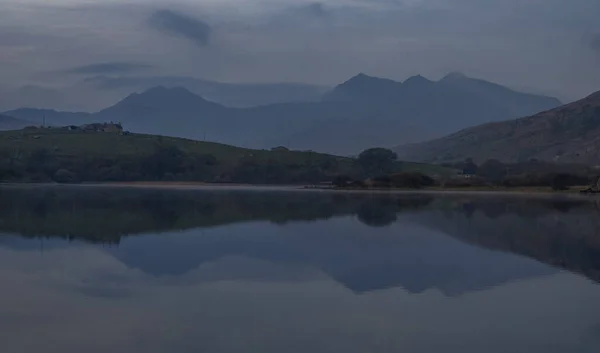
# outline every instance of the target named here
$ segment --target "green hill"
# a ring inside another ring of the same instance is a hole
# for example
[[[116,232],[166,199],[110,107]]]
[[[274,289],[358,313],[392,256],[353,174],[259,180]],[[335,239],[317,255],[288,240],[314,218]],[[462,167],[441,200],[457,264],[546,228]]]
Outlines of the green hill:
[[[359,178],[364,174],[354,159],[307,151],[291,151],[283,147],[270,150],[252,150],[215,143],[152,135],[123,133],[118,128],[115,132],[71,131],[65,128],[39,129],[0,132],[0,181],[46,181],[55,180],[61,182],[94,181],[174,180],[191,181],[251,183],[263,184],[312,183],[331,180],[338,175],[348,175]],[[430,174],[447,172],[444,168],[414,163],[397,163],[396,170],[419,171]]]

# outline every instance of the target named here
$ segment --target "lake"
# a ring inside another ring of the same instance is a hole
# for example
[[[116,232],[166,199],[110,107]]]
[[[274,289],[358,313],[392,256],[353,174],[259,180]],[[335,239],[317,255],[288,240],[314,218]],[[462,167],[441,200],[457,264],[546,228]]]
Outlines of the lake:
[[[374,194],[254,189],[163,190],[75,186],[37,187],[0,187],[0,353],[261,352],[286,352],[527,353],[600,352],[600,206],[592,199],[575,198],[416,194]]]

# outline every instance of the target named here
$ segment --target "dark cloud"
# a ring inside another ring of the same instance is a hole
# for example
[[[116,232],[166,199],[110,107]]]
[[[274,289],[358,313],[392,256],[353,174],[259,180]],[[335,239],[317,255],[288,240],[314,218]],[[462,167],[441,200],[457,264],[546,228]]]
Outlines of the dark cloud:
[[[323,18],[329,17],[330,13],[323,3],[318,2],[314,2],[306,6],[305,9],[306,13],[316,17]]]
[[[169,10],[158,10],[152,14],[148,22],[151,27],[160,31],[166,34],[183,38],[193,41],[197,45],[201,47],[206,46],[209,44],[212,32],[212,28],[204,22],[196,18],[185,15]]]
[[[123,62],[108,62],[104,63],[100,63],[92,64],[81,66],[66,70],[68,73],[85,75],[90,74],[100,75],[107,74],[124,74],[129,73],[136,72],[149,69],[153,67],[153,66],[146,64]]]

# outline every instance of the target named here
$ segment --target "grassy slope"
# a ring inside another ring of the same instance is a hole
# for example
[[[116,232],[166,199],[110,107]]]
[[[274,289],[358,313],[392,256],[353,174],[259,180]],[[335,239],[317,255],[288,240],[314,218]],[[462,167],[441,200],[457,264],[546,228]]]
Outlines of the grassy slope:
[[[268,159],[293,161],[303,164],[311,159],[317,161],[326,158],[334,158],[343,163],[350,163],[348,159],[318,153],[256,150],[247,149],[215,143],[152,135],[132,134],[123,136],[111,133],[82,132],[53,129],[32,130],[9,131],[0,133],[0,151],[9,151],[13,154],[16,148],[23,155],[27,155],[37,149],[44,148],[52,150],[54,154],[64,157],[74,157],[82,155],[107,158],[120,156],[141,157],[152,154],[157,143],[173,145],[185,152],[192,154],[212,154],[222,163],[229,165],[234,164],[240,159],[246,157],[253,157],[263,161]]]
[[[340,174],[351,174],[353,159],[314,152],[253,150],[216,143],[153,135],[136,134],[122,135],[110,133],[103,133],[72,131],[57,129],[37,129],[33,130],[5,131],[0,133],[0,155],[4,157],[18,155],[27,156],[37,149],[43,148],[51,150],[53,154],[63,158],[92,157],[110,158],[121,157],[144,157],[152,154],[158,143],[173,145],[185,152],[194,155],[202,155],[209,154],[215,156],[219,162],[219,167],[224,169],[233,167],[241,161],[249,158],[258,163],[271,163],[294,164],[305,166],[331,161],[337,164],[336,172]],[[446,174],[454,172],[442,167],[419,163],[400,163],[398,168],[404,171],[418,171],[428,174]]]

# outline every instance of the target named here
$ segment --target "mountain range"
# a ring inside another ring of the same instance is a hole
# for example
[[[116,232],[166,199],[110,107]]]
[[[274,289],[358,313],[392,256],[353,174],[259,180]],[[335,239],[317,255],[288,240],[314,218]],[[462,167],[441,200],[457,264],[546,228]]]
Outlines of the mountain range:
[[[527,117],[509,121],[489,123],[465,129],[445,137],[420,143],[401,146],[395,149],[401,159],[416,161],[425,161],[438,163],[451,162],[472,158],[477,162],[482,162],[488,159],[496,159],[507,162],[516,162],[534,159],[567,163],[581,163],[591,165],[600,165],[600,91],[581,100]]]
[[[182,87],[209,100],[229,107],[242,108],[273,104],[295,102],[318,101],[324,93],[331,89],[331,87],[296,83],[226,83],[188,77],[168,76],[152,76],[144,77],[128,76],[124,77],[96,76],[85,79],[83,83],[87,86],[105,92],[124,93],[134,91],[143,91],[157,86],[174,87]]]
[[[213,141],[245,147],[266,148],[282,145],[295,149],[325,152],[343,155],[355,154],[366,148],[377,146],[391,146],[433,138],[470,126],[486,122],[511,119],[553,108],[562,104],[556,98],[520,93],[496,84],[454,73],[438,81],[431,81],[421,76],[415,76],[401,82],[360,74],[326,92],[318,101],[282,103],[243,108],[228,107],[208,100],[184,88],[158,86],[139,93],[134,93],[112,106],[95,113],[72,113],[30,109],[17,109],[3,114],[20,119],[38,122],[45,118],[49,125],[77,125],[87,122],[110,121],[120,122],[130,131]]]
[[[32,124],[24,120],[15,118],[10,116],[0,115],[0,131],[14,130],[18,130],[23,128],[29,125],[31,125]]]

